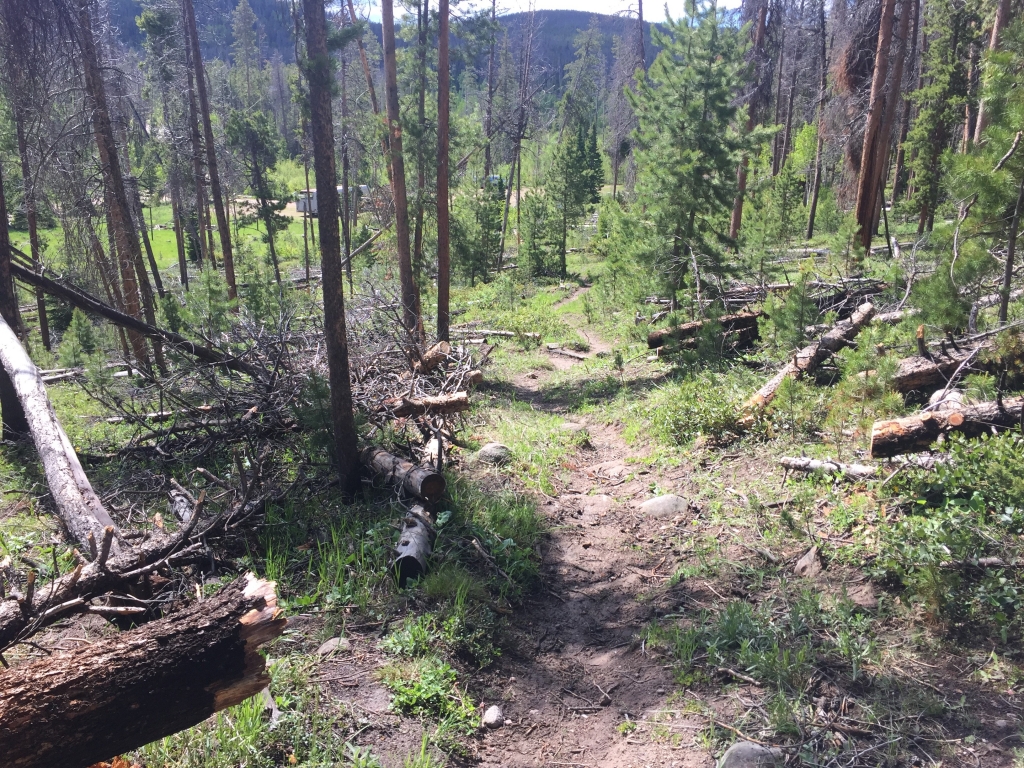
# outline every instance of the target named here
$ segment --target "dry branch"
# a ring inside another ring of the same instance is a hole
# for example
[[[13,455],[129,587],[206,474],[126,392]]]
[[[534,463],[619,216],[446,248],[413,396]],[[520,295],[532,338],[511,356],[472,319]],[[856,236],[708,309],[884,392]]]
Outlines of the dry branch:
[[[874,315],[874,307],[869,303],[864,303],[848,320],[842,321],[817,341],[798,352],[790,362],[748,400],[744,407],[744,415],[737,421],[741,427],[749,427],[754,421],[755,415],[773,400],[780,385],[787,379],[799,379],[804,375],[813,371],[830,356],[850,343]]]
[[[871,456],[875,458],[887,457],[926,450],[941,436],[956,432],[962,433],[969,437],[975,437],[985,433],[1021,426],[1024,419],[1024,396],[970,405],[960,405],[958,409],[922,413],[898,419],[878,421],[874,423],[872,431]]]
[[[877,472],[877,467],[868,465],[842,463],[830,460],[817,460],[804,457],[782,457],[779,461],[780,465],[790,471],[813,472],[830,475],[834,474],[841,475],[854,479],[867,479],[875,476]]]
[[[197,724],[214,713],[254,695],[270,682],[259,647],[282,633],[286,623],[276,605],[275,586],[248,573],[207,600],[136,629],[69,651],[63,651],[14,669],[0,676],[0,742],[4,747],[4,765],[20,768],[81,768],[144,745]]]

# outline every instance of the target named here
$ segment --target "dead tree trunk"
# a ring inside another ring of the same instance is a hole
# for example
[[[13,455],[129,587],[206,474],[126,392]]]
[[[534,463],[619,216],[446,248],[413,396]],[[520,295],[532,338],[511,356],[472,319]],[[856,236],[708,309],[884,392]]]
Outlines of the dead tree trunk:
[[[990,36],[989,47],[990,52],[998,50],[1002,31],[1009,22],[1011,17],[1011,0],[999,0],[996,14]],[[982,140],[984,131],[989,121],[985,102],[982,98],[979,102],[974,134],[974,143],[978,144]]]
[[[434,396],[410,397],[402,396],[386,401],[381,408],[398,418],[425,415],[447,415],[467,410],[470,404],[467,391],[453,393]]]
[[[697,336],[703,327],[714,322],[720,323],[725,333],[736,331],[757,328],[759,319],[763,313],[757,312],[755,313],[743,313],[722,316],[715,321],[703,320],[686,323],[676,327],[652,331],[648,335],[648,348],[654,349],[662,346],[672,340],[680,340],[689,339]]]
[[[730,222],[730,238],[734,240],[738,238],[741,228],[744,202],[747,183],[749,160],[748,154],[743,154],[737,173],[737,190]],[[755,57],[760,58],[765,35],[768,6],[768,0],[761,0],[754,33],[752,50]],[[750,103],[745,132],[750,133],[755,125],[755,105]],[[643,26],[641,22],[640,36],[642,42],[643,36]],[[641,54],[643,49],[641,42]]]
[[[143,322],[132,316],[118,311],[79,289],[62,285],[17,264],[11,263],[11,272],[16,277],[29,285],[40,286],[48,293],[62,299],[84,311],[100,316],[142,338],[149,338],[163,343],[207,363],[220,365],[226,368],[253,376],[257,375],[256,370],[246,363],[234,357],[195,343],[181,335]]]
[[[410,579],[416,579],[426,574],[428,569],[428,563],[436,537],[435,522],[432,515],[422,506],[416,505],[411,508],[403,521],[402,531],[395,549],[396,557],[394,564],[400,587],[404,588]]]
[[[957,372],[966,373],[975,372],[984,368],[983,362],[978,359],[979,353],[983,351],[987,345],[966,349],[948,349],[931,353],[927,357],[918,355],[900,360],[890,382],[892,389],[900,393],[921,392],[929,392],[946,385]]]
[[[24,192],[24,202],[27,222],[29,231],[30,251],[34,268],[41,269],[41,250],[38,233],[37,213],[35,195],[35,183],[32,176],[28,154],[28,146],[24,131],[22,110],[15,102],[14,113],[22,172]],[[51,351],[51,343],[47,313],[43,294],[38,288],[35,293],[40,335],[45,349]]]
[[[856,207],[856,215],[861,245],[866,249],[870,248],[873,231],[872,225],[877,198],[877,167],[885,164],[883,147],[887,145],[887,138],[881,135],[886,99],[885,88],[893,30],[893,19],[896,0],[882,0],[881,16],[867,118],[864,135]]]
[[[237,291],[233,258],[233,249],[220,180],[213,133],[209,100],[207,91],[204,66],[198,36],[192,0],[184,0],[192,58],[196,74],[200,111],[203,123],[207,164],[221,248],[229,299],[237,298]]]
[[[825,125],[824,119],[828,85],[827,75],[828,67],[828,59],[826,35],[826,24],[824,0],[820,0],[819,6],[820,64],[819,97],[817,108],[817,137],[812,187],[809,205],[808,222],[806,232],[806,239],[810,240],[813,235],[822,179]]]
[[[211,598],[133,630],[69,651],[63,651],[6,672],[0,679],[0,740],[4,744],[5,764],[19,768],[80,768],[128,751],[190,727],[262,690],[270,682],[259,647],[283,632],[286,622],[276,605],[275,585],[248,574],[220,590]]]
[[[439,0],[438,87],[438,134],[436,182],[437,254],[437,337],[443,341],[449,341],[450,313],[450,233],[449,210],[449,130],[450,114],[449,29],[449,0]],[[491,100],[489,75],[488,125],[490,121]],[[493,69],[494,44],[492,39],[490,68]],[[494,11],[494,0],[492,0],[492,23]],[[489,152],[489,137],[485,150]]]
[[[67,529],[83,548],[94,548],[103,539],[107,528],[116,533],[116,526],[93,489],[67,436],[57,418],[51,405],[37,368],[28,356],[10,325],[0,317],[0,362],[10,379],[17,397],[22,407],[58,512]],[[109,542],[113,547],[116,553],[117,542]]]
[[[1019,234],[1020,222],[1024,207],[1024,180],[1022,180],[1019,188],[1019,192],[1011,222],[1007,243],[1007,252],[998,315],[998,321],[1004,324],[1007,320],[1017,243]]]
[[[813,372],[822,362],[851,342],[856,336],[870,321],[874,314],[873,304],[865,303],[859,307],[849,319],[839,323],[819,340],[796,353],[790,362],[748,400],[744,407],[745,414],[737,421],[741,427],[749,427],[754,421],[756,413],[764,409],[775,397],[778,389],[785,379],[800,379],[804,374]]]
[[[445,491],[446,483],[443,475],[430,468],[424,467],[390,453],[380,448],[371,447],[363,450],[361,454],[361,463],[376,476],[380,477],[390,484],[405,491],[415,497],[429,503],[434,503],[441,499]]]
[[[927,450],[939,437],[955,432],[959,432],[969,437],[1011,428],[1021,428],[1024,423],[1024,396],[1007,399],[962,406],[957,409],[923,413],[898,419],[878,421],[873,424],[871,444],[871,457],[880,458]]]
[[[854,479],[867,479],[875,476],[877,472],[877,467],[868,465],[854,464],[846,464],[830,460],[817,460],[804,457],[782,457],[779,461],[780,465],[788,471],[793,471],[824,474],[829,475],[841,475]]]
[[[12,276],[12,248],[9,235],[6,200],[4,195],[2,166],[0,166],[0,315],[8,326],[22,330],[18,301]],[[14,389],[12,381],[5,369],[0,371],[0,415],[2,419],[3,439],[12,441],[22,438],[28,434],[29,428],[24,411]]]

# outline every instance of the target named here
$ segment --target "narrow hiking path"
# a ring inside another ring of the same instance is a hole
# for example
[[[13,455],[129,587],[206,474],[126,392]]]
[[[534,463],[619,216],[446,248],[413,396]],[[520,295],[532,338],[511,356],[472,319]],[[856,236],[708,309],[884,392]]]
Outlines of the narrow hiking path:
[[[669,702],[673,688],[672,676],[665,664],[647,653],[639,637],[645,624],[668,611],[674,600],[664,588],[676,565],[661,550],[658,533],[691,523],[694,508],[658,520],[645,515],[638,506],[651,497],[652,484],[666,494],[681,484],[684,471],[666,477],[652,470],[645,454],[628,446],[616,425],[568,412],[559,397],[545,389],[552,372],[536,369],[513,377],[517,396],[537,410],[562,416],[564,430],[587,435],[577,456],[564,456],[565,473],[555,496],[541,496],[539,504],[550,531],[541,549],[541,587],[514,616],[511,648],[479,681],[486,695],[482,706],[500,705],[506,725],[482,734],[481,766],[710,766],[716,762],[708,751],[681,746],[678,736],[702,727],[703,720],[680,715]],[[665,737],[633,739],[631,723],[660,723]],[[552,353],[551,361],[557,371],[582,364]],[[591,334],[591,355],[611,347]]]

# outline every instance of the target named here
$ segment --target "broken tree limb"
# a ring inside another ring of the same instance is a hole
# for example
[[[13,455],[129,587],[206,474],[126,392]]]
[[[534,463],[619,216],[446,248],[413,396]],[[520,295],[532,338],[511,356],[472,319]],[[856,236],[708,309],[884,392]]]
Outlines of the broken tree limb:
[[[468,393],[463,391],[449,394],[433,396],[408,397],[402,396],[385,401],[382,410],[391,414],[397,418],[424,415],[446,415],[467,410],[470,406]]]
[[[872,430],[871,455],[874,459],[927,450],[941,436],[957,432],[973,438],[982,434],[1021,426],[1024,418],[1024,397],[1015,397],[972,405],[960,405],[957,410],[926,412],[902,418],[875,422]]]
[[[782,457],[779,461],[780,465],[790,471],[811,472],[832,475],[842,475],[854,479],[867,479],[875,476],[878,470],[875,466],[856,464],[846,464],[830,460],[817,460],[804,457]]]
[[[256,694],[270,682],[259,647],[281,634],[287,624],[276,605],[275,586],[248,573],[202,602],[135,629],[14,668],[0,677],[0,741],[4,746],[4,765],[20,768],[81,768],[142,746],[202,722],[211,715]]]
[[[744,413],[737,422],[740,427],[748,427],[753,424],[756,414],[767,406],[774,398],[780,385],[787,379],[798,379],[818,368],[821,363],[850,343],[865,325],[869,323],[874,314],[874,306],[869,303],[863,303],[849,319],[839,322],[834,328],[819,339],[798,352],[789,363],[785,366],[747,401],[743,409]]]
[[[451,352],[451,345],[446,341],[441,341],[433,346],[422,354],[421,358],[414,364],[414,370],[418,373],[428,373],[432,371],[447,359]]]
[[[44,470],[49,488],[59,516],[70,533],[83,547],[88,547],[90,538],[99,542],[108,528],[117,533],[116,525],[93,489],[73,447],[53,409],[38,371],[9,325],[0,316],[0,362],[10,377],[17,397],[25,413],[31,435]]]
[[[444,476],[430,468],[418,465],[406,459],[396,456],[381,448],[371,447],[363,450],[361,454],[361,463],[375,475],[382,477],[390,484],[404,490],[415,497],[432,504],[441,499],[447,486]]]
[[[763,313],[759,312],[751,313],[746,312],[723,316],[714,320],[702,320],[683,324],[676,327],[652,331],[648,335],[648,349],[654,349],[664,345],[671,340],[682,340],[695,338],[706,325],[716,322],[720,324],[725,333],[742,330],[757,329],[759,319]]]
[[[506,331],[502,330],[469,328],[451,329],[450,333],[461,336],[482,337],[523,338],[532,339],[541,339],[540,333],[528,332]]]
[[[103,318],[114,324],[151,339],[159,341],[179,351],[190,355],[206,363],[219,365],[232,370],[254,376],[258,374],[253,367],[233,356],[200,345],[176,333],[158,328],[113,308],[78,288],[59,283],[13,262],[11,268],[13,276],[26,283],[43,289],[46,293],[66,301],[73,306]]]
[[[408,580],[419,578],[427,573],[429,557],[432,553],[436,535],[433,516],[422,506],[416,505],[411,508],[402,523],[403,527],[396,548],[396,558],[394,563],[400,587],[405,587]]]

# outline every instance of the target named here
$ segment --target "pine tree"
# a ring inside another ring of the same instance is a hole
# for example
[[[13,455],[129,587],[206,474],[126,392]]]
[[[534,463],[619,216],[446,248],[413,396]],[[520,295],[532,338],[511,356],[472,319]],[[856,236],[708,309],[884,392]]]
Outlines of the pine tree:
[[[747,133],[737,129],[746,123],[745,111],[735,105],[734,97],[749,68],[743,59],[747,45],[745,33],[726,24],[715,5],[690,0],[686,17],[678,21],[666,19],[663,32],[653,32],[661,51],[631,100],[639,120],[637,136],[638,192],[648,208],[659,234],[670,244],[670,255],[655,264],[671,288],[677,290],[682,286],[683,277],[692,265],[719,272],[722,247],[728,238],[729,217],[736,189],[736,168],[743,151],[753,148],[767,133],[760,128]]]

